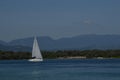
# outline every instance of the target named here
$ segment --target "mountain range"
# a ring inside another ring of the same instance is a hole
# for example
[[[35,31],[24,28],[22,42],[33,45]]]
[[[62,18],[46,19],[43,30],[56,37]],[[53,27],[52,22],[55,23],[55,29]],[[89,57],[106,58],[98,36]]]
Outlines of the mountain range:
[[[53,39],[49,37],[44,36],[40,37],[37,37],[39,45],[41,50],[83,50],[98,49],[103,49],[101,50],[108,49],[120,49],[120,35],[79,35],[81,36],[70,37],[57,39]],[[0,50],[9,51],[31,51],[32,49],[33,41],[33,37],[28,37],[30,38],[26,38],[13,40],[9,42],[7,42],[0,40]]]

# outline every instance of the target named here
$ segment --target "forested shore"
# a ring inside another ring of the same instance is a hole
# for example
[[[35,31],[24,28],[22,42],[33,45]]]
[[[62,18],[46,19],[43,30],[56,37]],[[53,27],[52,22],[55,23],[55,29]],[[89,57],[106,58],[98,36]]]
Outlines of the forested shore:
[[[56,59],[71,58],[88,58],[86,59],[91,58],[120,58],[120,50],[59,50],[57,51],[43,51],[41,52],[43,56],[43,58],[48,59]],[[6,51],[0,51],[0,60],[12,60],[16,59],[14,60],[21,59],[30,59],[32,54],[29,52],[20,52]]]

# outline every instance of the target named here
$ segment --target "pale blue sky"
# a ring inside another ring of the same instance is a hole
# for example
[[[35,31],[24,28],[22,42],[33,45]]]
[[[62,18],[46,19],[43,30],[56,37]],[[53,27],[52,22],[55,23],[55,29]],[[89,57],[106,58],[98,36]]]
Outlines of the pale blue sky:
[[[30,37],[34,35],[39,36],[49,36],[55,38],[68,37],[75,36],[83,34],[120,34],[120,0],[0,0],[0,40],[4,40],[7,41],[19,38]]]

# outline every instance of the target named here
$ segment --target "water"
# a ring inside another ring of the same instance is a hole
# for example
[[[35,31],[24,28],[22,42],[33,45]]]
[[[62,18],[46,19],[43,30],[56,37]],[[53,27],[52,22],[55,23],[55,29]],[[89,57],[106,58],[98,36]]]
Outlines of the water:
[[[64,60],[57,59],[59,60],[55,59],[57,60],[46,60],[42,62],[38,63],[29,62],[26,60],[10,60],[0,61],[0,80],[120,80],[120,59],[86,59],[62,59]]]

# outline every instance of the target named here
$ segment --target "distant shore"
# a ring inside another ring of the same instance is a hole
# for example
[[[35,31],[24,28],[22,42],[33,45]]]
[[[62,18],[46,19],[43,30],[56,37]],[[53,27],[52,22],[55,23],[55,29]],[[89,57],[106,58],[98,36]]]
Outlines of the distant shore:
[[[60,57],[56,59],[118,59],[118,58],[115,58],[116,57],[104,58],[104,57],[93,57],[93,58],[88,58],[84,56],[76,56],[76,57]],[[120,59],[120,58],[119,59]]]
[[[120,58],[120,50],[60,50],[56,51],[43,51],[41,52],[44,59],[109,59],[116,58]],[[32,54],[30,53],[32,52],[20,52],[6,51],[0,51],[0,60],[17,60],[26,59],[30,59]]]
[[[58,59],[86,59],[86,57],[82,56],[74,56],[76,57],[72,56],[74,57],[70,56],[72,57],[58,57]]]

